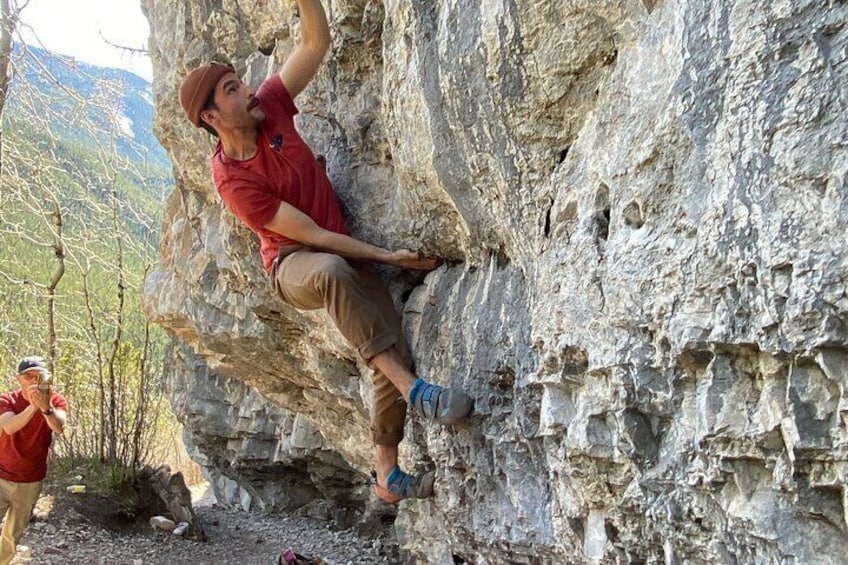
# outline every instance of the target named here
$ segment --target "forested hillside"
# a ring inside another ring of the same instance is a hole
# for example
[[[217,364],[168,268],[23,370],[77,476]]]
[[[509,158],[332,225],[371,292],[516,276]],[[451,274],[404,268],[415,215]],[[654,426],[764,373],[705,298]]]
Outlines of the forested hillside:
[[[68,455],[126,462],[144,459],[144,452],[155,447],[152,439],[165,414],[158,387],[162,353],[167,339],[161,331],[147,323],[139,306],[145,273],[154,260],[158,239],[160,201],[173,187],[170,164],[152,132],[153,106],[148,82],[122,70],[94,67],[39,49],[15,45],[10,64],[11,85],[2,120],[2,160],[0,202],[0,314],[0,364],[10,378],[17,359],[26,354],[41,354],[50,359],[58,388],[71,397],[74,418],[61,448]],[[11,377],[4,388],[15,386]]]
[[[16,76],[14,82],[17,87],[11,92],[8,103],[10,112],[33,110],[38,111],[50,110],[51,129],[61,132],[64,141],[80,141],[90,148],[94,141],[104,141],[114,132],[118,154],[140,164],[148,162],[152,165],[170,169],[170,161],[152,131],[154,104],[151,86],[145,79],[122,69],[98,67],[36,47],[17,44],[13,50]],[[42,95],[41,103],[47,105],[40,108],[28,105],[24,83]],[[86,131],[86,123],[97,126],[97,132]]]

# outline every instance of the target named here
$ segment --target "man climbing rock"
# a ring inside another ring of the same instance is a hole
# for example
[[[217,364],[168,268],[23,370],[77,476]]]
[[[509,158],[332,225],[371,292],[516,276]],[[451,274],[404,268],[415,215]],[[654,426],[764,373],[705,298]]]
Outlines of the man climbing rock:
[[[430,384],[413,374],[411,357],[390,294],[369,263],[374,261],[409,269],[433,270],[440,261],[422,257],[410,250],[389,250],[349,237],[334,191],[322,167],[295,129],[294,118],[298,111],[293,101],[315,75],[330,44],[328,21],[319,0],[296,0],[301,21],[301,38],[278,73],[262,83],[256,91],[243,83],[230,66],[216,63],[202,65],[186,75],[180,90],[180,101],[191,123],[217,136],[219,141],[211,161],[214,182],[227,208],[259,236],[262,259],[276,293],[287,303],[299,309],[326,309],[343,335],[375,371],[371,423],[373,440],[376,446],[376,495],[392,504],[409,497],[426,498],[433,494],[434,472],[412,477],[397,466],[398,446],[403,437],[407,403],[428,420],[450,425],[466,417],[473,409],[472,399],[461,391]]]
[[[20,389],[0,395],[0,515],[5,515],[0,544],[0,565],[9,565],[16,552],[16,545],[29,521],[41,490],[41,482],[46,476],[48,455],[54,433],[63,433],[68,402],[59,394],[52,391],[47,383],[49,374],[43,359],[39,357],[26,357],[19,363],[17,377]]]

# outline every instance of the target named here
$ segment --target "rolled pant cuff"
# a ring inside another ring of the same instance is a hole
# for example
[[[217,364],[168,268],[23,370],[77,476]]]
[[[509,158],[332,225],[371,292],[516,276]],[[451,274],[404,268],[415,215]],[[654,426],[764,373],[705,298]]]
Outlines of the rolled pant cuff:
[[[399,445],[403,439],[404,435],[404,429],[398,429],[400,430],[385,431],[383,432],[372,430],[372,439],[374,444],[383,446],[392,447]]]
[[[398,339],[395,333],[387,330],[382,332],[357,348],[358,352],[366,361],[370,365],[372,358],[393,346],[397,343]]]

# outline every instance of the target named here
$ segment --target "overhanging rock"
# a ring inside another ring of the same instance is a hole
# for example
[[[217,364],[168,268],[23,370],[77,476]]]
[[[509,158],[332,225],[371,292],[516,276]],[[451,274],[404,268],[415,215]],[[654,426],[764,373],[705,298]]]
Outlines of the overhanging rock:
[[[837,2],[601,1],[379,2],[371,0],[329,0],[333,46],[319,75],[298,99],[300,128],[316,153],[323,153],[356,237],[385,247],[419,249],[452,260],[422,281],[387,272],[421,373],[439,383],[463,385],[478,398],[479,415],[455,430],[426,427],[413,417],[403,447],[404,460],[437,468],[437,495],[432,501],[403,503],[395,526],[405,549],[429,562],[730,562],[843,562],[847,538],[846,379],[848,372],[848,187],[848,132],[844,111],[848,94],[848,4]],[[160,265],[146,283],[146,311],[203,358],[186,375],[227,375],[245,389],[245,405],[300,414],[360,477],[370,469],[367,371],[322,312],[297,312],[273,298],[262,273],[254,238],[217,204],[207,165],[212,142],[183,118],[176,94],[183,74],[197,63],[224,56],[253,84],[283,60],[299,30],[289,2],[144,0],[151,25],[159,137],[174,160],[177,188],[166,204]],[[242,440],[214,463],[247,465],[253,444]],[[261,491],[261,472],[239,483]]]

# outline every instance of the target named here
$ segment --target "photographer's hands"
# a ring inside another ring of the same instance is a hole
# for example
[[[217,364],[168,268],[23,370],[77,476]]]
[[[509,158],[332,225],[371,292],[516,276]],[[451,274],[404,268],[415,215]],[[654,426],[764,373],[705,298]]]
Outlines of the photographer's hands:
[[[49,427],[56,433],[62,433],[65,420],[65,411],[53,407],[51,401],[51,390],[45,381],[49,382],[49,378],[36,379],[32,375],[21,379],[22,395],[29,404],[23,411],[17,414],[11,411],[0,414],[0,431],[10,435],[16,433],[22,429],[40,412]],[[45,383],[39,389],[39,381]]]
[[[51,389],[49,385],[40,387],[37,383],[27,386],[24,390],[24,395],[31,404],[24,413],[33,408],[41,413],[49,427],[56,433],[63,433],[66,415],[64,410],[58,409],[53,406],[51,402]],[[33,417],[30,414],[29,418]]]
[[[34,406],[43,413],[52,408],[50,401],[50,397],[51,393],[49,387],[45,390],[40,389],[37,383],[26,387],[26,397],[30,404]]]

